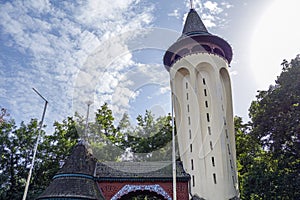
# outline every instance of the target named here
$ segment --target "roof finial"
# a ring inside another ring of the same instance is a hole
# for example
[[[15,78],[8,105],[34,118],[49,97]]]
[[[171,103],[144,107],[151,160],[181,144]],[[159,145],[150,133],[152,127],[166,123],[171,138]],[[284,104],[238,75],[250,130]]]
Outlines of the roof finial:
[[[193,0],[190,0],[190,8],[193,9]]]

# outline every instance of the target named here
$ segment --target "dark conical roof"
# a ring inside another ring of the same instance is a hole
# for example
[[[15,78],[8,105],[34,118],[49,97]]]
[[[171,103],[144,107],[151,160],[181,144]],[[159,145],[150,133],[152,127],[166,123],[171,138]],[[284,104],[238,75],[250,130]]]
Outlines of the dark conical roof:
[[[96,200],[100,200],[104,199],[103,195],[102,195],[94,178],[94,173],[97,161],[87,149],[84,143],[82,141],[74,147],[71,155],[68,157],[60,171],[54,176],[52,181],[46,189],[36,200],[54,200],[75,199]]]
[[[212,34],[208,32],[203,22],[196,11],[194,9],[190,9],[185,22],[181,37],[177,38],[179,39],[169,47],[164,56],[163,60],[165,68],[169,71],[173,64],[178,60],[182,58],[187,55],[194,53],[204,52],[217,55],[227,60],[228,63],[230,63],[232,59],[232,55],[233,55],[231,46],[222,38]]]
[[[182,34],[187,36],[195,34],[209,34],[204,24],[198,14],[194,9],[190,9],[190,10],[187,16],[184,27],[182,33]]]
[[[68,157],[63,166],[59,171],[58,174],[69,173],[73,173],[90,175],[93,176],[97,160],[93,156],[88,150],[85,142],[81,141],[74,148],[70,156]]]

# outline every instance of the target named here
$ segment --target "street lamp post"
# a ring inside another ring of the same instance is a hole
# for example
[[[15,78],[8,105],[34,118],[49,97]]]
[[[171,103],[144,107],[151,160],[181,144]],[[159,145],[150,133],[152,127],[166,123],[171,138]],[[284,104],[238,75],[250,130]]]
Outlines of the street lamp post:
[[[32,88],[34,91],[36,93],[45,101],[44,108],[42,116],[42,119],[39,126],[37,139],[35,144],[33,157],[29,172],[27,179],[23,196],[22,200],[26,200],[28,189],[30,182],[31,177],[36,155],[39,142],[41,133],[41,130],[43,125],[44,117],[46,112],[47,104],[48,106],[48,101],[34,88]]]
[[[92,101],[88,101],[87,104],[88,107],[87,110],[86,122],[85,126],[84,135],[83,137],[85,142],[87,142],[88,134],[87,130],[88,132],[88,126],[89,112],[90,106],[93,102]]]

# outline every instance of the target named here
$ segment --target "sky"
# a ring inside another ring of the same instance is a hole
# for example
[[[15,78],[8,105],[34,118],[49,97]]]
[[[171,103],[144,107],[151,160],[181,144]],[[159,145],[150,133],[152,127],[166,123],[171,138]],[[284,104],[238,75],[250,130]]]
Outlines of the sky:
[[[118,121],[126,111],[133,122],[138,114],[144,114],[146,109],[151,110],[157,116],[169,114],[171,108],[169,76],[163,65],[162,59],[165,51],[181,34],[183,23],[190,6],[189,0],[122,0],[117,1],[101,0],[73,0],[59,1],[44,0],[10,1],[0,0],[0,107],[5,107],[18,124],[22,121],[29,122],[31,118],[41,119],[44,102],[31,88],[37,89],[49,102],[45,119],[49,132],[54,121],[61,121],[68,116],[73,116],[76,111],[85,117],[88,101],[92,102],[90,116],[92,121],[93,113],[106,101]],[[230,65],[230,72],[232,81],[234,114],[243,117],[244,121],[248,120],[248,108],[259,90],[267,90],[280,73],[282,60],[295,58],[300,51],[300,31],[298,27],[300,14],[297,9],[300,5],[299,0],[194,0],[192,4],[201,17],[209,32],[224,38],[233,47],[233,60]]]

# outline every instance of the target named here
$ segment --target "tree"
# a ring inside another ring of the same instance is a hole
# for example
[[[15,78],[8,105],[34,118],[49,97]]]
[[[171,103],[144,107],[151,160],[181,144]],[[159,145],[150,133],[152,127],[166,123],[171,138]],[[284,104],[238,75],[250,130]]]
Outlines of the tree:
[[[1,128],[0,137],[1,147],[0,154],[1,158],[0,165],[1,172],[0,179],[0,199],[21,199],[23,194],[24,189],[29,167],[32,159],[34,146],[37,136],[37,120],[32,120],[26,125],[23,121],[18,129],[16,126],[14,120],[6,120],[0,124],[0,130]]]
[[[54,176],[60,168],[64,161],[78,141],[80,137],[87,135],[88,141],[93,148],[93,153],[101,161],[115,161],[128,158],[125,153],[133,154],[135,160],[139,160],[152,159],[169,155],[171,150],[164,146],[171,140],[171,116],[161,117],[156,120],[150,111],[146,111],[145,116],[139,115],[137,119],[138,126],[132,127],[128,116],[126,112],[116,128],[113,115],[107,104],[104,104],[95,114],[95,122],[89,122],[89,130],[85,130],[85,119],[81,116],[75,113],[75,117],[68,117],[61,122],[54,122],[54,132],[51,134],[46,134],[42,129],[40,144],[39,144],[27,198],[34,199],[48,186]],[[3,108],[1,113],[0,134],[0,140],[1,144],[0,149],[0,200],[11,199],[20,199],[22,198],[25,185],[32,159],[34,146],[38,135],[38,121],[34,118],[26,125],[23,121],[18,128],[13,119],[8,118],[8,113]],[[145,153],[145,157],[136,154],[136,153]]]
[[[117,127],[115,127],[115,123],[112,111],[109,108],[108,104],[106,102],[95,114],[95,123],[89,123],[88,137],[88,141],[93,150],[93,154],[101,161],[115,161],[128,160],[141,161],[163,159],[171,155],[171,150],[166,144],[171,141],[172,137],[171,116],[160,117],[156,119],[152,113],[146,110],[145,115],[140,115],[136,118],[137,124],[135,127],[131,125],[128,114],[125,112]]]
[[[94,156],[100,161],[120,161],[124,149],[122,149],[119,142],[121,137],[119,132],[117,130],[114,125],[114,118],[112,112],[107,103],[104,103],[97,111],[95,114],[95,122],[89,123],[89,129],[87,130],[88,134],[87,140],[92,148]]]
[[[170,160],[171,150],[170,145],[166,145],[171,142],[172,138],[172,134],[171,117],[170,115],[162,117],[155,119],[154,115],[150,111],[146,110],[145,116],[140,115],[136,118],[137,120],[137,126],[132,129],[130,125],[129,132],[128,129],[123,133],[122,146],[129,149],[132,155],[132,159],[136,161],[166,160]]]
[[[6,109],[5,108],[1,108],[0,113],[0,124],[5,122],[7,116],[8,118],[9,114],[8,114]]]
[[[263,150],[263,158],[260,169],[260,173],[256,179],[258,188],[256,194],[259,198],[268,199],[276,198],[283,199],[300,199],[299,184],[300,186],[300,146],[299,144],[300,122],[300,57],[299,55],[290,62],[283,61],[283,67],[282,72],[276,81],[274,87],[272,84],[267,91],[259,91],[256,101],[253,101],[249,110],[250,115],[252,122],[251,136],[258,140]],[[260,187],[264,189],[259,190]],[[265,182],[260,180],[266,180]]]
[[[0,140],[1,144],[0,151],[0,200],[13,199],[22,199],[26,181],[32,160],[34,146],[38,135],[38,123],[36,119],[32,119],[27,125],[22,121],[20,127],[16,127],[14,120],[5,118],[0,125]],[[39,195],[48,185],[59,169],[61,161],[64,161],[69,154],[72,147],[76,144],[78,136],[75,126],[75,122],[71,117],[61,123],[55,122],[54,126],[56,131],[51,135],[45,135],[45,131],[41,131],[41,140],[39,144],[29,189],[27,196],[27,199],[33,199]]]

